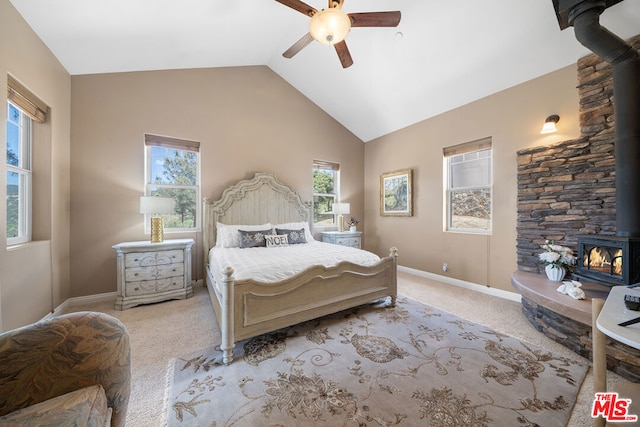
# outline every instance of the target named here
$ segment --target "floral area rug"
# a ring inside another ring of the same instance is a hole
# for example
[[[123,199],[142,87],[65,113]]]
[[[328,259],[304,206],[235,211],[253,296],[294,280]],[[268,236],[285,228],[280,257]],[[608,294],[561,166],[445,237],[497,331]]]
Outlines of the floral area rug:
[[[410,299],[400,296],[396,307],[386,307],[384,303],[363,306],[251,339],[237,344],[237,357],[229,366],[220,365],[220,349],[212,347],[172,361],[167,396],[167,426],[399,426],[565,426],[588,367],[577,362]]]

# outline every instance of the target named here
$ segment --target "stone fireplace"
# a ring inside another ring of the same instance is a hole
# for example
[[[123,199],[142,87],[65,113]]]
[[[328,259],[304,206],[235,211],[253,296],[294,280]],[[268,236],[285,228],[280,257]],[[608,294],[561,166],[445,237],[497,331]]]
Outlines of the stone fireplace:
[[[614,108],[614,73],[609,63],[594,53],[578,60],[578,83],[581,138],[552,145],[522,150],[517,153],[518,177],[517,226],[517,255],[518,271],[514,275],[514,287],[519,290],[522,279],[544,277],[544,266],[539,262],[538,255],[545,240],[552,240],[557,244],[570,247],[576,251],[579,266],[577,280],[596,285],[587,287],[587,296],[605,298],[611,286],[640,282],[640,243],[636,236],[618,236],[616,208],[627,206],[627,202],[617,203],[616,178],[616,142]],[[557,302],[549,300],[555,297],[555,289],[546,295],[527,297],[523,291],[523,313],[537,329],[590,360],[591,352],[590,302],[583,302],[567,301],[567,307],[559,307]],[[635,382],[640,381],[640,352],[617,342],[608,342],[608,365],[610,369]],[[599,263],[595,262],[585,268],[584,261],[596,256],[594,251],[596,247],[603,249],[601,255],[606,259]],[[640,50],[640,34],[627,41],[635,50]],[[640,217],[640,212],[628,211],[634,221]],[[618,248],[628,251],[619,259]],[[615,265],[622,260],[621,270],[615,270]],[[631,184],[639,187],[640,180]],[[550,283],[541,286],[554,286]]]
[[[544,268],[537,257],[546,238],[558,244],[568,246],[578,252],[578,236],[616,236],[615,134],[614,129],[613,80],[611,66],[593,53],[577,61],[580,127],[582,136],[578,139],[566,141],[550,146],[543,146],[522,150],[517,153],[518,178],[517,223],[517,262],[519,271],[542,273]],[[627,42],[640,50],[640,34]]]

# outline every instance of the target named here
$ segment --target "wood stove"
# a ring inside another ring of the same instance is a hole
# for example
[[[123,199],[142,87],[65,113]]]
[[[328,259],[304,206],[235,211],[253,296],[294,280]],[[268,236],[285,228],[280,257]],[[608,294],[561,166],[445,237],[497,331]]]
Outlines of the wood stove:
[[[578,254],[576,271],[574,275],[577,279],[609,286],[634,284],[640,282],[640,238],[634,238],[614,236],[578,236]]]
[[[629,44],[600,25],[599,18],[602,11],[622,0],[552,0],[561,29],[573,26],[577,40],[586,47],[611,64],[613,75],[613,91],[615,130],[616,227],[616,237],[603,236],[599,237],[578,237],[578,263],[576,277],[607,285],[627,285],[640,282],[640,199],[640,119],[640,53]]]

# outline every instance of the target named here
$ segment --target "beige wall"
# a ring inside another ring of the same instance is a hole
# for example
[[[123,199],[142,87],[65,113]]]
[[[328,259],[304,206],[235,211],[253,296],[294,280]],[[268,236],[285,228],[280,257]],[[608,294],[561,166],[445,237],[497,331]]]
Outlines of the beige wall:
[[[560,70],[501,92],[367,143],[365,147],[365,184],[366,248],[375,252],[383,252],[393,245],[399,248],[399,263],[404,266],[474,283],[511,291],[510,276],[517,269],[516,256],[516,178],[517,174],[516,151],[523,148],[549,144],[579,137],[577,78],[575,65]],[[443,173],[442,148],[491,136],[494,150],[493,231],[490,236],[444,232]],[[379,177],[383,173],[406,168],[413,168],[414,217],[380,217],[379,212]],[[545,118],[551,114],[560,114],[559,133],[544,136],[539,133]],[[446,262],[450,269],[444,273],[441,265]]]
[[[70,96],[70,76],[7,0],[0,0],[0,81],[6,86],[6,77],[9,73],[50,106],[50,113],[46,123],[34,125],[33,134],[33,194],[34,198],[33,227],[33,242],[8,249],[5,244],[0,244],[0,331],[14,328],[40,319],[70,296],[69,243],[69,220]],[[4,142],[6,133],[6,90],[2,88],[0,102],[0,133]],[[6,242],[6,209],[0,209],[0,242]],[[0,175],[0,189],[2,201],[6,199],[6,173]],[[6,163],[6,150],[2,148],[0,156],[2,163]]]
[[[110,246],[121,241],[145,240],[143,218],[138,212],[138,198],[143,192],[143,134],[147,132],[196,140],[202,143],[202,197],[217,198],[225,187],[240,179],[250,178],[256,171],[272,172],[301,193],[304,200],[311,200],[311,163],[315,158],[342,164],[342,195],[365,230],[364,247],[383,256],[391,245],[400,248],[400,265],[440,274],[443,261],[449,264],[448,276],[511,291],[509,277],[516,268],[516,151],[521,148],[548,144],[578,137],[576,68],[571,66],[364,144],[265,66],[92,75],[70,77],[7,0],[0,0],[0,77],[10,73],[51,106],[50,120],[36,130],[42,172],[33,177],[36,187],[35,242],[12,250],[0,249],[0,330],[6,330],[38,319],[69,297],[111,292],[116,290],[115,254]],[[443,209],[442,148],[491,135],[494,148],[494,230],[491,236],[443,233]],[[379,216],[379,177],[382,173],[405,168],[414,169],[414,217],[408,218]],[[561,114],[560,133],[542,137],[538,132],[544,118],[551,113]],[[194,257],[194,278],[202,278],[201,236],[195,232],[168,237],[194,237],[197,241]],[[6,133],[6,102],[0,103],[0,133]],[[6,238],[4,209],[0,211],[0,241]],[[5,176],[0,173],[0,188],[5,191]]]
[[[266,66],[221,68],[73,76],[72,81],[71,254],[72,296],[79,296],[116,291],[116,256],[111,246],[119,242],[150,239],[144,232],[143,216],[139,214],[139,198],[144,192],[144,132],[199,141],[201,145],[201,167],[202,197],[217,199],[225,188],[238,180],[252,177],[257,171],[274,173],[282,182],[291,185],[307,202],[312,199],[312,163],[314,159],[336,162],[341,165],[342,199],[352,204],[353,214],[362,219],[364,211],[364,144]],[[187,233],[165,237],[191,237],[197,240],[193,261],[193,278],[202,278],[202,245],[200,233]]]

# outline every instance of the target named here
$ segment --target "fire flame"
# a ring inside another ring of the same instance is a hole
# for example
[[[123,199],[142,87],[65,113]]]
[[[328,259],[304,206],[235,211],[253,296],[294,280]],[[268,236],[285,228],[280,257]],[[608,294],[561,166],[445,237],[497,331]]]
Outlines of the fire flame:
[[[622,250],[618,249],[615,254],[612,261],[608,252],[598,247],[594,247],[588,252],[590,253],[584,255],[583,264],[588,269],[615,275],[622,276]]]

